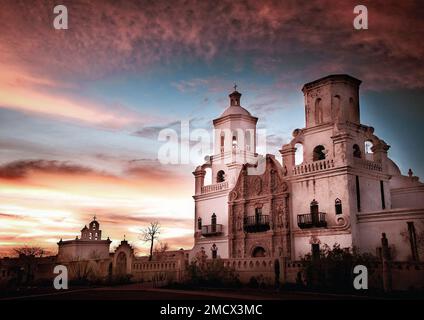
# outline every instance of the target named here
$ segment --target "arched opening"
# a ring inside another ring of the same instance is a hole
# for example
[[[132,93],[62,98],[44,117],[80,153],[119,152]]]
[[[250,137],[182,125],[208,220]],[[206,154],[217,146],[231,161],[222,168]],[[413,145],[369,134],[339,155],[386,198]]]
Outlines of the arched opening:
[[[232,146],[234,149],[237,148],[237,136],[234,134],[232,138]]]
[[[246,146],[246,151],[252,151],[253,142],[252,139],[252,135],[250,131],[251,130],[246,130],[245,134]]]
[[[361,158],[362,154],[361,156],[361,151],[359,146],[356,144],[354,144],[353,147],[353,156],[356,158]]]
[[[342,214],[342,203],[340,199],[338,197],[335,201],[335,211],[336,215],[341,214]]]
[[[313,151],[313,161],[325,160],[325,150],[324,146],[320,145],[319,145],[315,147]]]
[[[373,160],[373,150],[372,152],[373,145],[372,141],[368,140],[366,142],[365,140],[364,146],[365,154],[365,158],[368,160]]]
[[[118,276],[119,275],[123,275],[127,274],[127,257],[125,253],[123,252],[121,252],[118,254],[116,266]]]
[[[204,181],[204,185],[208,185],[212,184],[212,169],[209,167],[208,167],[204,169],[206,173],[205,176]]]
[[[295,154],[295,165],[299,165],[299,164],[303,163],[303,145],[300,143],[296,143],[295,146],[296,149]]]
[[[223,153],[224,153],[225,147],[224,149],[225,145],[225,133],[221,133],[220,140],[220,152]]]
[[[323,113],[321,100],[322,102],[321,98],[317,98],[315,102],[315,123],[318,124],[319,124],[323,123]]]
[[[340,120],[340,102],[341,100],[339,95],[335,95],[333,98],[333,118],[336,122],[339,118]]]
[[[218,183],[224,182],[225,180],[225,172],[223,170],[219,170],[217,174],[216,181]]]
[[[200,231],[202,228],[202,219],[200,216],[197,220],[197,227]]]
[[[252,257],[264,257],[266,256],[266,252],[264,248],[259,246],[257,248],[256,246],[252,252]]]

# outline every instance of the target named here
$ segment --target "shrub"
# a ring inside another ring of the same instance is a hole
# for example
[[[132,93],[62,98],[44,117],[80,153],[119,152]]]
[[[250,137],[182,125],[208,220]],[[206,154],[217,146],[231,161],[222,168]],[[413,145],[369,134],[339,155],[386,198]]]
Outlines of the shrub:
[[[356,265],[365,265],[370,272],[372,265],[378,260],[372,255],[367,253],[363,254],[358,253],[355,248],[341,248],[339,244],[335,244],[331,249],[327,244],[321,249],[319,259],[313,259],[312,254],[307,254],[302,258],[303,266],[303,276],[307,286],[312,287],[326,288],[346,290],[351,290],[354,277],[353,270]]]
[[[240,282],[237,275],[232,268],[226,267],[221,259],[213,259],[201,264],[194,261],[189,265],[187,273],[188,279],[186,283],[188,285],[198,286],[217,287],[240,287]]]

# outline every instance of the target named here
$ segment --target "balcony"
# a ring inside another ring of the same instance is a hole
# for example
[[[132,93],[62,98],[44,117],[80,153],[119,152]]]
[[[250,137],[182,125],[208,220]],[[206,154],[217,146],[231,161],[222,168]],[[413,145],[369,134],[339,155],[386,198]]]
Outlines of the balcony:
[[[223,233],[223,225],[221,224],[214,224],[210,225],[203,225],[201,230],[202,236],[208,237],[215,236],[219,235]]]
[[[264,232],[269,230],[270,228],[269,215],[257,215],[255,216],[249,216],[244,218],[244,231],[247,232]]]
[[[323,212],[316,212],[318,213],[313,213],[301,214],[297,215],[297,224],[301,229],[314,228],[323,228],[327,227],[327,221],[325,221],[325,213]]]
[[[320,212],[312,214],[311,213],[307,214],[301,214],[297,216],[297,221],[299,228],[303,229],[308,228],[312,228],[317,227],[315,228],[327,227],[327,223],[325,219],[325,217],[326,213]]]

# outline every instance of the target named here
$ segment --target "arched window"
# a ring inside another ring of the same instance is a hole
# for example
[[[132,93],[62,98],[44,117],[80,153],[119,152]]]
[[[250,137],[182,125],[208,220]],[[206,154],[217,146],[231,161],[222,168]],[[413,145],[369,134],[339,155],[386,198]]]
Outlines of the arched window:
[[[217,218],[215,213],[213,213],[213,215],[211,217],[211,223],[212,225],[216,225],[217,222]]]
[[[319,145],[315,147],[313,151],[313,161],[325,160],[325,150],[324,146],[320,145]]]
[[[252,144],[253,146],[252,139],[252,135],[250,131],[251,130],[246,130],[245,135],[246,145],[246,149],[247,151],[251,151],[252,149]]]
[[[323,123],[323,112],[321,102],[322,100],[319,98],[317,98],[315,102],[315,122],[316,124],[320,124]]]
[[[216,215],[214,212],[211,218],[211,232],[214,233],[216,232],[217,226],[217,220]]]
[[[333,119],[337,121],[340,117],[340,97],[339,95],[335,95],[333,98]]]
[[[342,203],[340,199],[338,197],[335,201],[335,211],[336,215],[341,214],[342,214]]]
[[[223,132],[220,137],[220,152],[223,153],[224,151],[225,139],[225,135]]]
[[[235,148],[237,147],[237,136],[235,135],[233,135],[232,140],[232,147]]]
[[[356,144],[354,144],[353,147],[353,156],[356,158],[361,158],[361,152],[360,147]]]
[[[296,143],[295,146],[296,149],[295,154],[295,165],[299,165],[299,164],[303,163],[303,145],[300,143]]]
[[[200,216],[197,220],[198,228],[200,231],[202,228],[202,220]]]
[[[219,183],[224,182],[225,180],[225,172],[223,170],[219,170],[217,174],[216,182]]]

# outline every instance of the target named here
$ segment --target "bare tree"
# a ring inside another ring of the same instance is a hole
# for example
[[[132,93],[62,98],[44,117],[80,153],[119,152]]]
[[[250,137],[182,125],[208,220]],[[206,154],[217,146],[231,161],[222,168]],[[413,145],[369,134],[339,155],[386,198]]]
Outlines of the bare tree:
[[[28,284],[32,282],[34,278],[34,276],[36,265],[36,258],[41,257],[46,254],[48,254],[46,250],[40,247],[30,247],[26,245],[22,247],[17,247],[12,249],[18,256],[20,261],[19,282],[23,284]]]
[[[160,233],[160,226],[158,221],[154,221],[156,222],[151,222],[149,227],[142,229],[142,240],[146,242],[150,242],[150,250],[149,261],[151,261],[152,260],[153,252],[154,241],[157,240]]]
[[[18,256],[31,257],[41,257],[48,253],[46,250],[40,247],[34,247],[24,246],[22,247],[18,247],[13,249],[13,250]]]

